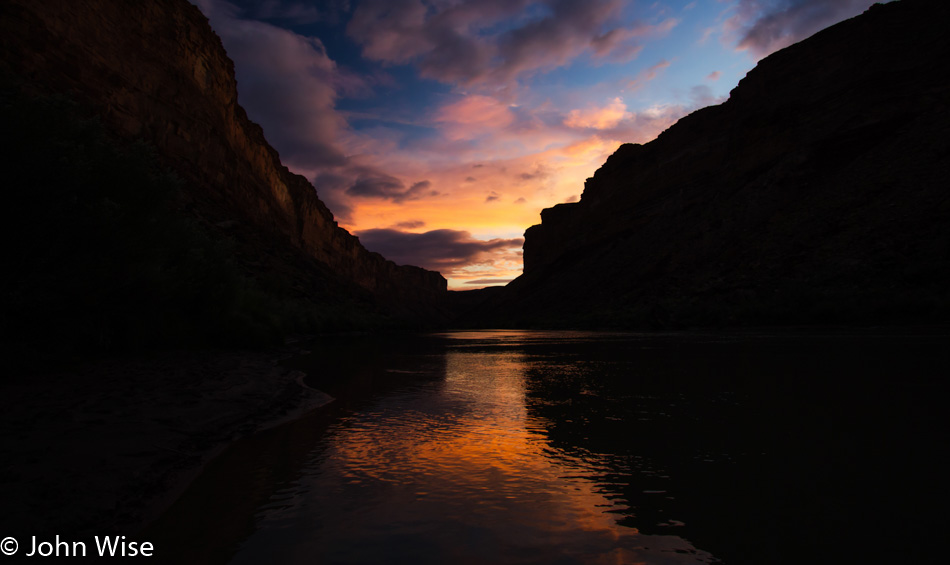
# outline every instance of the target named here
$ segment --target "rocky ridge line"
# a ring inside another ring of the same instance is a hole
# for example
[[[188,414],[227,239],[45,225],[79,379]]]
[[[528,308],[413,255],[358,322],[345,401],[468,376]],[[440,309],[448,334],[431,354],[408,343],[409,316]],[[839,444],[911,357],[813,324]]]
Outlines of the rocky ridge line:
[[[262,129],[249,119],[238,103],[233,64],[203,13],[184,0],[158,0],[151,2],[96,0],[88,2],[11,0],[0,7],[0,69],[51,92],[63,92],[95,110],[115,133],[127,139],[143,138],[155,146],[164,162],[190,183],[185,206],[215,229],[249,242],[263,254],[287,243],[325,265],[333,276],[363,288],[388,306],[412,315],[414,310],[437,310],[447,287],[442,275],[413,266],[399,266],[364,248],[356,237],[340,227],[306,178],[289,172],[265,138]]]
[[[946,186],[950,186],[950,46],[943,24],[949,16],[947,3],[904,0],[871,7],[864,15],[840,23],[760,61],[736,87],[726,102],[690,113],[649,144],[623,144],[586,183],[581,201],[542,210],[542,223],[526,230],[524,249],[525,272],[494,300],[496,308],[470,321],[473,325],[610,326],[657,327],[805,323],[874,323],[890,321],[933,321],[950,314],[950,231],[945,220],[950,211]]]

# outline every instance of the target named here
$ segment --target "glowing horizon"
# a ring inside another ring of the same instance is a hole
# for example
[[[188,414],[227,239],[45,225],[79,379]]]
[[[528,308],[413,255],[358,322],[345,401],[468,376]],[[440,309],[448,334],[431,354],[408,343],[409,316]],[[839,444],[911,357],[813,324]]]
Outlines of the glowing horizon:
[[[724,0],[708,1],[662,0],[648,6],[622,0],[383,0],[305,2],[298,0],[272,0],[263,4],[242,0],[197,0],[236,65],[239,100],[290,169],[309,178],[342,227],[359,237],[366,247],[402,264],[414,264],[442,272],[452,289],[471,289],[505,283],[520,274],[523,231],[540,220],[541,209],[580,198],[584,181],[624,142],[646,143],[683,116],[700,107],[721,102],[758,59],[842,19],[856,15],[874,2],[867,0]]]

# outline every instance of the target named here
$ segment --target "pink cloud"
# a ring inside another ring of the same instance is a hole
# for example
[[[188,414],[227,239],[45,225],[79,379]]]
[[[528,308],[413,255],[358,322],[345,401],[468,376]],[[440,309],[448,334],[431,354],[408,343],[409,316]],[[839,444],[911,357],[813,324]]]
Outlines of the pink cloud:
[[[348,34],[362,40],[364,56],[371,59],[397,63],[404,63],[432,49],[432,43],[421,33],[426,19],[426,7],[420,2],[413,0],[365,0],[354,13],[348,25]]]
[[[631,118],[623,121],[613,128],[603,131],[602,134],[625,142],[644,143],[653,139],[679,119],[698,107],[696,103],[692,102],[688,105],[673,104],[654,105],[633,114]]]
[[[435,121],[443,125],[442,131],[445,136],[452,140],[470,139],[502,129],[512,124],[515,118],[509,106],[493,97],[481,95],[468,95],[457,101],[442,107],[436,115]]]
[[[706,80],[713,81],[717,81],[721,76],[721,72],[719,71],[714,71],[707,75]]]

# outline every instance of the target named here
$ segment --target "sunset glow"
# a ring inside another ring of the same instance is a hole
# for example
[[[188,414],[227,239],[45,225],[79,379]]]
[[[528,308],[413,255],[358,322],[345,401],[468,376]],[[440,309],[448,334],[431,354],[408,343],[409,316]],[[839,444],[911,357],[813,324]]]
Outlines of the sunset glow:
[[[302,0],[242,1],[198,0],[235,64],[240,102],[263,130],[286,166],[310,179],[341,225],[359,237],[366,247],[395,261],[441,271],[452,289],[469,289],[505,283],[521,273],[521,239],[526,228],[539,222],[541,209],[580,198],[584,182],[622,142],[646,143],[690,111],[722,101],[759,58],[869,7],[871,0],[663,0],[651,3],[616,0],[380,0],[307,2]]]

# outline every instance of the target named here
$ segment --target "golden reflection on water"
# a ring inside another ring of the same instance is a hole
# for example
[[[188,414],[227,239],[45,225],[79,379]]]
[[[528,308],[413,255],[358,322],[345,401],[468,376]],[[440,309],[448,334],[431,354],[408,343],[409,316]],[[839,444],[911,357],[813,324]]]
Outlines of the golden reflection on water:
[[[444,378],[413,385],[347,417],[325,435],[323,448],[299,481],[275,497],[262,514],[258,530],[242,547],[233,563],[255,563],[266,555],[269,561],[284,563],[340,562],[357,563],[403,562],[410,563],[697,563],[711,558],[676,536],[641,536],[636,529],[618,525],[612,510],[624,510],[603,495],[590,475],[598,463],[553,456],[544,431],[544,422],[530,416],[526,403],[526,369],[538,360],[512,349],[471,351],[459,346],[444,354]],[[529,338],[522,332],[476,332],[451,334],[460,341],[496,342]]]

